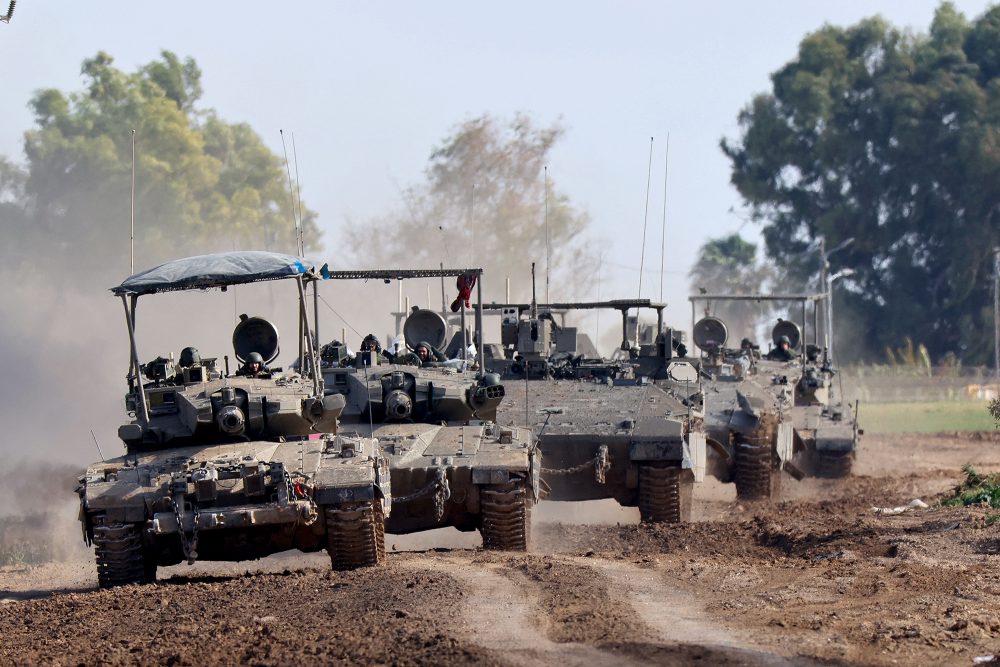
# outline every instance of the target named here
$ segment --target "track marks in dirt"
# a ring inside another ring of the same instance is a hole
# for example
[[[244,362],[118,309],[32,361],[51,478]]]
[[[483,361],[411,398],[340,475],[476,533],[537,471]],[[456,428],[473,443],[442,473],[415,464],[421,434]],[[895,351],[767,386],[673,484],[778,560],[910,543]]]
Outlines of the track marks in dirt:
[[[590,642],[574,641],[567,632],[552,629],[552,603],[543,588],[522,572],[520,567],[533,559],[529,557],[517,558],[512,562],[505,557],[488,556],[470,561],[466,558],[451,557],[407,561],[407,567],[443,571],[457,579],[464,589],[463,622],[464,632],[468,641],[499,655],[512,664],[532,667],[551,664],[574,665],[626,665],[639,664],[622,655],[593,646]]]

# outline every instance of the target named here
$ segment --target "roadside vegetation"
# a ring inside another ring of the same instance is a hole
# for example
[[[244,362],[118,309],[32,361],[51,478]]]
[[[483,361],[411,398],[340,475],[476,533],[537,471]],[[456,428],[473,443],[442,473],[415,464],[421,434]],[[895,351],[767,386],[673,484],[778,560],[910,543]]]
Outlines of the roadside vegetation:
[[[967,464],[963,468],[966,477],[960,486],[956,487],[953,497],[944,500],[942,504],[949,506],[987,505],[995,509],[1000,509],[1000,472],[988,475],[980,475],[971,465]],[[989,524],[996,523],[1000,518],[1000,513],[992,513],[987,519]]]

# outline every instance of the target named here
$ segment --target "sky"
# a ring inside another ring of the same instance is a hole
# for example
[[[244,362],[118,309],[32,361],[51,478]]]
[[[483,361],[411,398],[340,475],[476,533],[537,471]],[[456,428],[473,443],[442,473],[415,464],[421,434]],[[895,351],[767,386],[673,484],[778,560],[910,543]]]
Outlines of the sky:
[[[20,0],[10,25],[0,24],[0,58],[4,59],[0,111],[0,155],[22,161],[23,132],[33,124],[26,102],[38,88],[81,89],[80,63],[103,49],[126,72],[157,58],[162,48],[196,60],[203,72],[203,107],[214,108],[225,121],[249,123],[279,156],[282,150],[279,128],[294,134],[303,201],[318,213],[328,260],[333,261],[347,220],[362,220],[397,208],[402,188],[420,181],[432,149],[461,121],[485,113],[507,118],[519,111],[531,114],[540,125],[560,121],[569,130],[547,166],[552,183],[593,218],[588,235],[607,249],[600,273],[602,298],[637,297],[639,265],[645,263],[642,297],[661,298],[659,272],[666,160],[666,242],[663,299],[668,302],[667,321],[685,327],[691,322],[686,275],[703,242],[736,231],[759,241],[758,229],[740,217],[741,199],[729,182],[729,164],[717,146],[721,137],[738,137],[737,115],[756,93],[769,90],[769,75],[794,57],[801,38],[825,24],[849,25],[877,13],[897,26],[926,31],[938,3],[924,0],[845,0],[835,3],[801,2],[552,1],[462,2],[147,2],[56,0]],[[954,4],[971,19],[988,9],[990,2],[963,0]],[[653,151],[648,217],[645,208],[651,136]],[[642,259],[643,218],[648,220],[646,255]]]

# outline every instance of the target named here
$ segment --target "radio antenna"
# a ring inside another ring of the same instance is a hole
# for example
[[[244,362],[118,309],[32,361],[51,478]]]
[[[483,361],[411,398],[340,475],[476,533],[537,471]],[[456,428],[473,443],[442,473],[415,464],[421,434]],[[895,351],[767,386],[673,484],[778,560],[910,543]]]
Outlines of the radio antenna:
[[[294,191],[290,174],[290,170],[283,130],[279,129],[282,145],[290,196],[291,210],[293,220],[295,237],[296,250],[301,258],[302,254],[299,250],[299,245],[300,237],[298,220],[295,213],[295,200]]]
[[[297,153],[294,132],[290,133],[293,146],[293,160],[296,173],[296,177],[295,181],[298,216],[298,245],[300,257],[304,257],[304,230],[301,197],[301,183],[297,161]]]
[[[641,300],[642,277],[643,279],[645,246],[648,220],[648,209],[650,189],[651,172],[651,168],[653,149],[653,138],[651,136],[647,174],[647,185],[645,203],[644,220],[640,262],[638,294],[637,298]],[[639,335],[638,318],[638,310],[637,308],[636,329],[636,338],[635,342],[638,346]]]
[[[6,15],[0,16],[0,22],[4,22],[9,24],[14,12],[16,0],[10,0],[8,11]]]
[[[130,275],[134,275],[134,220],[135,198],[135,144],[136,132],[133,128],[131,131],[131,183],[130,206]],[[13,10],[14,2],[12,0],[11,5],[11,13]]]
[[[549,294],[550,272],[550,260],[551,248],[548,218],[548,192],[549,190],[547,172],[547,164],[544,167],[544,217],[545,239],[546,260],[545,271],[546,269],[545,282],[545,299],[546,303],[551,303]]]
[[[98,440],[92,428],[90,431],[94,442],[97,448],[102,461],[107,461],[102,451]]]
[[[644,264],[644,258],[646,237],[648,218],[648,210],[650,187],[651,171],[651,167],[653,148],[653,137],[651,137],[647,175],[647,185],[645,201],[644,220],[640,262],[638,298],[641,299],[641,292]]]
[[[663,210],[661,234],[661,255],[660,280],[659,301],[663,303],[663,285],[664,269],[665,247],[666,225],[667,201],[667,188],[668,170],[669,148],[669,132],[666,139],[665,158],[664,191],[663,196]]]

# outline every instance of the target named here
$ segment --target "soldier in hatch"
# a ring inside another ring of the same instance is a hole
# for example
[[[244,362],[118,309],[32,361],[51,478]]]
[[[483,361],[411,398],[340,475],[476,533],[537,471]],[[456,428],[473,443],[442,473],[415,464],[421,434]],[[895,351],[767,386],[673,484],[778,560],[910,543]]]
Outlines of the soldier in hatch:
[[[354,367],[360,367],[364,364],[365,352],[374,353],[378,358],[378,364],[385,364],[396,363],[392,354],[387,351],[383,351],[377,337],[373,334],[368,334],[363,340],[360,346],[360,352],[353,360]]]
[[[266,379],[271,377],[270,371],[265,365],[262,356],[257,352],[251,352],[247,357],[245,362],[241,369],[237,372],[237,376]]]
[[[778,340],[778,346],[768,352],[767,357],[768,360],[785,361],[790,361],[794,359],[794,355],[791,349],[790,339],[785,335],[781,335]]]
[[[397,355],[395,363],[418,366],[423,366],[436,365],[448,361],[447,357],[433,346],[425,341],[421,341],[412,352],[402,355]]]

